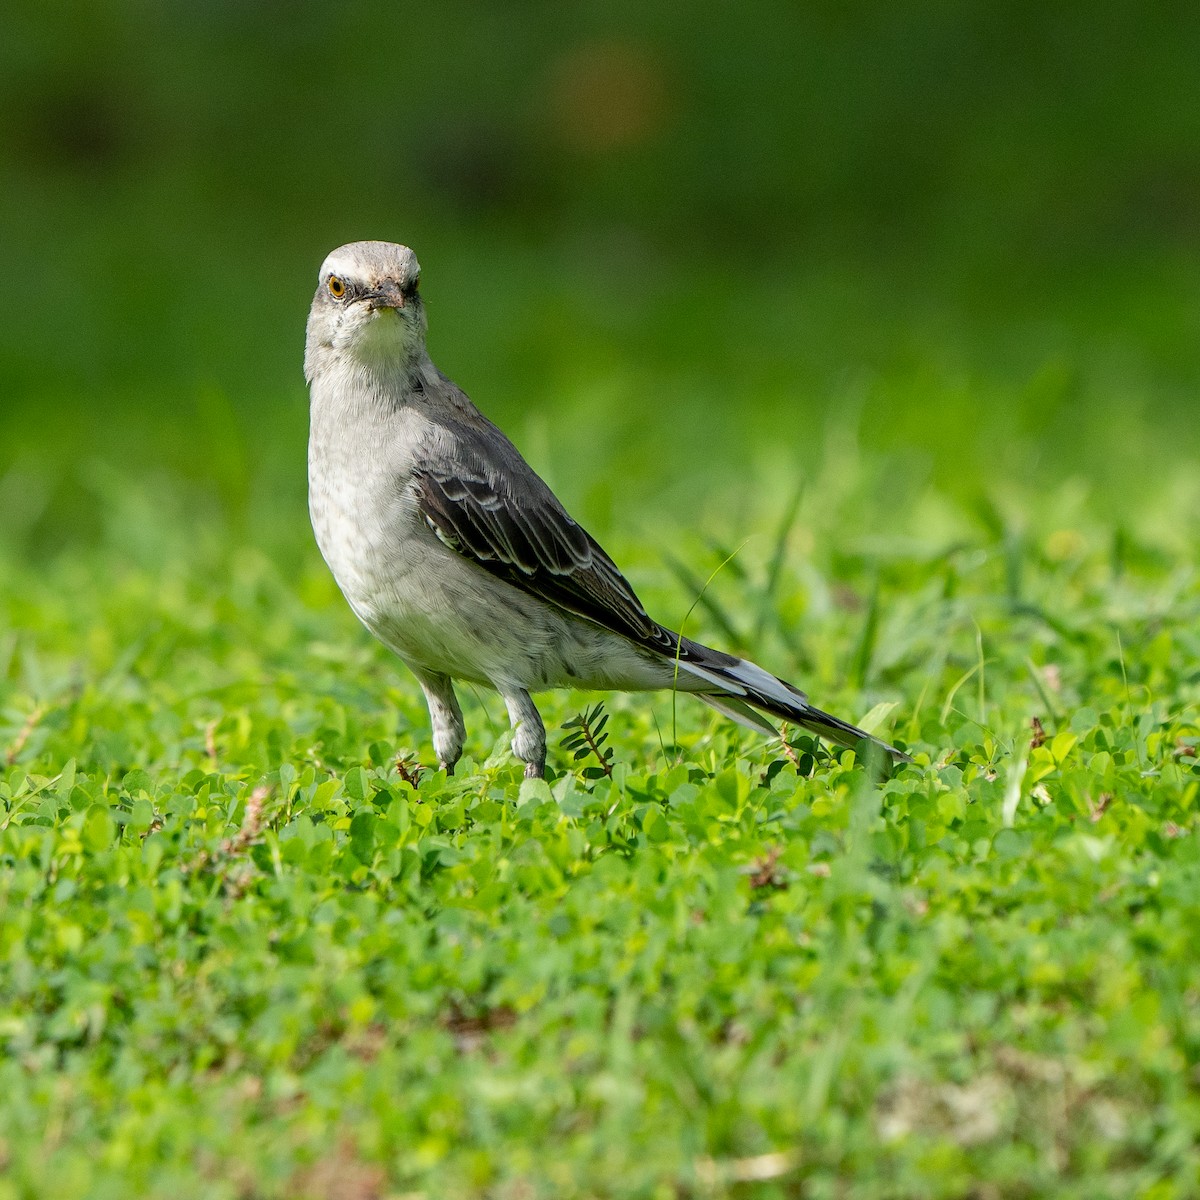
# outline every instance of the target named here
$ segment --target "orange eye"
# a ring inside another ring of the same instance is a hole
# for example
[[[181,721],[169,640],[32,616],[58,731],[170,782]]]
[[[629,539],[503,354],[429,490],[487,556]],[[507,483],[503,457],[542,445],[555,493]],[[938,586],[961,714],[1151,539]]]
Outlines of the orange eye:
[[[340,299],[344,297],[346,293],[346,285],[337,275],[331,275],[327,283],[328,290],[335,299]]]

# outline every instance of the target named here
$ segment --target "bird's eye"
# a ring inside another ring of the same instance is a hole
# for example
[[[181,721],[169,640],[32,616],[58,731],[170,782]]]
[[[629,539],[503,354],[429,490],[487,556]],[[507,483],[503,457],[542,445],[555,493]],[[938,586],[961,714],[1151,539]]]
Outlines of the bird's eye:
[[[343,280],[339,277],[335,275],[331,275],[327,283],[328,290],[335,299],[340,299],[344,297],[346,293],[346,286]]]

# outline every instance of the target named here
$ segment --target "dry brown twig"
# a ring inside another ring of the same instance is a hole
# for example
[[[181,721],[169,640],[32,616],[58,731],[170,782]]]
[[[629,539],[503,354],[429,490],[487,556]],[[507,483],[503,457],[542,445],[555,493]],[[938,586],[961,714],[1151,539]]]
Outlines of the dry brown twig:
[[[474,1013],[465,1012],[458,1005],[452,1005],[449,1012],[443,1017],[442,1023],[453,1036],[460,1052],[468,1052],[479,1048],[489,1033],[510,1029],[517,1022],[517,1012],[509,1006],[501,1005],[490,1008],[485,1007]]]
[[[790,726],[786,723],[782,723],[780,727],[780,739],[784,755],[794,767],[798,774],[801,774],[799,758],[795,750],[790,744],[788,740],[788,733]]]
[[[37,705],[30,713],[26,719],[16,737],[5,753],[5,760],[6,766],[12,766],[24,748],[29,738],[47,712],[46,705]]]
[[[317,1196],[334,1200],[381,1200],[387,1193],[386,1185],[387,1173],[383,1167],[360,1156],[353,1139],[346,1133],[329,1152],[312,1163],[294,1172],[288,1186],[288,1194],[303,1196]]]
[[[254,789],[246,802],[242,823],[237,833],[231,838],[225,840],[220,848],[225,856],[235,856],[243,852],[258,839],[262,826],[262,813],[264,803],[271,790],[265,785],[261,785]]]
[[[718,1160],[708,1157],[699,1158],[695,1165],[697,1178],[707,1188],[726,1187],[731,1184],[762,1182],[780,1178],[796,1170],[800,1164],[799,1155],[793,1152],[782,1151],[735,1159]]]
[[[254,789],[246,801],[242,822],[236,833],[222,841],[214,852],[201,851],[185,870],[199,871],[211,868],[226,872],[232,860],[240,859],[250,847],[257,842],[263,826],[263,806],[271,791],[265,784]],[[240,894],[248,884],[253,871],[253,865],[244,863],[237,877],[225,880],[236,894]]]
[[[402,752],[396,756],[394,766],[401,779],[408,784],[414,791],[418,789],[421,776],[424,772],[424,768],[413,754]]]
[[[751,887],[756,890],[764,889],[783,890],[789,886],[785,871],[777,865],[781,854],[780,846],[771,846],[764,855],[757,858],[749,865],[749,882]]]

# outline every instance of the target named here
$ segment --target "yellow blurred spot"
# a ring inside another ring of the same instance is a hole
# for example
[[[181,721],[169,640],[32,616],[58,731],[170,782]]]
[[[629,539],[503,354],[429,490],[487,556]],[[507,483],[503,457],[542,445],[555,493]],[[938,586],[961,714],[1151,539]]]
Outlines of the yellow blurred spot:
[[[586,43],[567,52],[553,65],[549,82],[548,108],[561,141],[577,151],[599,154],[644,143],[659,133],[666,124],[669,107],[669,86],[661,63],[649,48],[630,41],[599,41]]]
[[[1060,562],[1080,555],[1084,549],[1084,538],[1077,530],[1069,529],[1063,529],[1050,534],[1046,542],[1046,554],[1051,560]]]

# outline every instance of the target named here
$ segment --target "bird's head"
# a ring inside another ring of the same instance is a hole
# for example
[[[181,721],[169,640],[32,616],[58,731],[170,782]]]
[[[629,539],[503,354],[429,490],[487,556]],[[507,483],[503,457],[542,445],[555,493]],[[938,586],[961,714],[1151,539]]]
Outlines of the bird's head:
[[[328,255],[321,267],[307,326],[305,373],[310,382],[328,357],[350,356],[361,365],[383,369],[403,367],[424,352],[426,318],[418,290],[420,268],[414,252],[406,246],[380,241],[359,241],[342,246]]]

